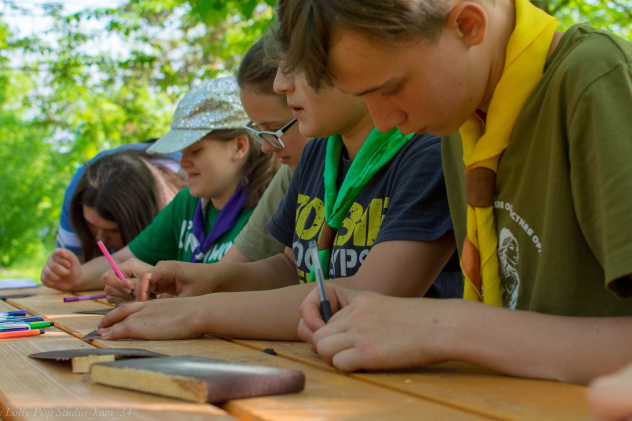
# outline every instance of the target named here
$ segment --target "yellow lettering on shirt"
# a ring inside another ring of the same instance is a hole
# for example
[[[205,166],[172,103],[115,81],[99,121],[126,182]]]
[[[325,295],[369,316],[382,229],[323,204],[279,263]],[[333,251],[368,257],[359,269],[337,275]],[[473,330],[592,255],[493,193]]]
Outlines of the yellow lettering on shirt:
[[[387,210],[389,199],[374,198],[365,210],[357,201],[353,203],[348,214],[343,221],[337,234],[334,244],[339,247],[343,246],[351,240],[354,247],[373,246],[383,220],[385,211]],[[295,232],[300,239],[307,240],[318,238],[324,221],[324,202],[318,198],[312,199],[305,195],[298,195]],[[306,227],[308,220],[313,221]]]

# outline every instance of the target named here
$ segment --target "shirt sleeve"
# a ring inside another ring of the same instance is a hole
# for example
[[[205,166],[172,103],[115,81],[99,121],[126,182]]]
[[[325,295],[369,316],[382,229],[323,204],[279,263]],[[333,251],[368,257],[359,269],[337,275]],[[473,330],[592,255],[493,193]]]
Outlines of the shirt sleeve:
[[[271,235],[266,226],[271,217],[278,208],[288,188],[292,176],[291,172],[287,166],[283,165],[279,170],[264,193],[246,225],[235,240],[234,245],[238,250],[253,261],[261,260],[283,252],[285,247]]]
[[[606,286],[622,297],[632,296],[632,284],[628,275],[632,274],[632,232],[628,227],[632,226],[632,201],[630,194],[632,187],[632,127],[629,120],[632,107],[632,63],[622,60],[610,68],[605,69],[571,101],[571,117],[568,124],[572,191],[579,222],[589,245],[604,269]]]
[[[74,231],[71,223],[70,214],[70,208],[72,199],[79,181],[85,172],[85,166],[81,166],[75,173],[65,191],[60,218],[60,224],[59,235],[65,246],[69,250],[79,257],[83,256],[83,251],[81,241]],[[57,247],[62,247],[58,240],[57,242]]]

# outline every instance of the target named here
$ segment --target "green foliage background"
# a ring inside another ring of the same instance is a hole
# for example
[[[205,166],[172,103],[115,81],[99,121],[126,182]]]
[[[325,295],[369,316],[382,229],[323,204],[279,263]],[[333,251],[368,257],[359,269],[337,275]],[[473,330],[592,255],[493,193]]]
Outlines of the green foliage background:
[[[136,142],[159,136],[166,132],[178,99],[199,81],[234,71],[244,53],[267,29],[273,19],[274,0],[129,0],[119,9],[90,9],[66,16],[58,4],[44,4],[45,12],[53,18],[54,24],[51,30],[36,36],[21,39],[10,32],[7,23],[11,16],[28,13],[19,0],[0,0],[7,17],[0,12],[0,181],[0,278],[19,275],[26,268],[28,275],[37,277],[43,261],[53,246],[55,228],[58,222],[64,189],[77,167],[100,151],[123,143]],[[533,2],[559,18],[563,29],[582,20],[632,39],[632,15],[628,0],[600,1],[546,0]]]

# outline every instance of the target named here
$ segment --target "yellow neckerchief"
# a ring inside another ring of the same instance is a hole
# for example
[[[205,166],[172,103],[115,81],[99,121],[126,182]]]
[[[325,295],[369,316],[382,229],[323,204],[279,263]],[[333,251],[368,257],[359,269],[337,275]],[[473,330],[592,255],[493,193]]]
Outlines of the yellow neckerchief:
[[[531,4],[528,0],[515,0],[516,16],[516,26],[508,42],[503,73],[494,91],[485,122],[477,115],[473,115],[460,129],[463,146],[467,183],[467,234],[462,253],[461,265],[465,278],[464,298],[502,307],[497,250],[498,243],[493,214],[493,203],[496,173],[501,154],[506,148],[515,123],[526,100],[540,80],[557,24],[555,19]]]

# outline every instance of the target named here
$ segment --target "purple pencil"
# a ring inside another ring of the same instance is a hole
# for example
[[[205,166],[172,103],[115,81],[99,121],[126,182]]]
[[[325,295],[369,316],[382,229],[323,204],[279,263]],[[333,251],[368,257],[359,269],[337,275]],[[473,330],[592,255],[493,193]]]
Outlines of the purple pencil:
[[[102,298],[106,298],[107,294],[103,293],[104,294],[87,295],[70,297],[66,297],[62,300],[65,302],[68,302],[84,300],[97,299]]]

